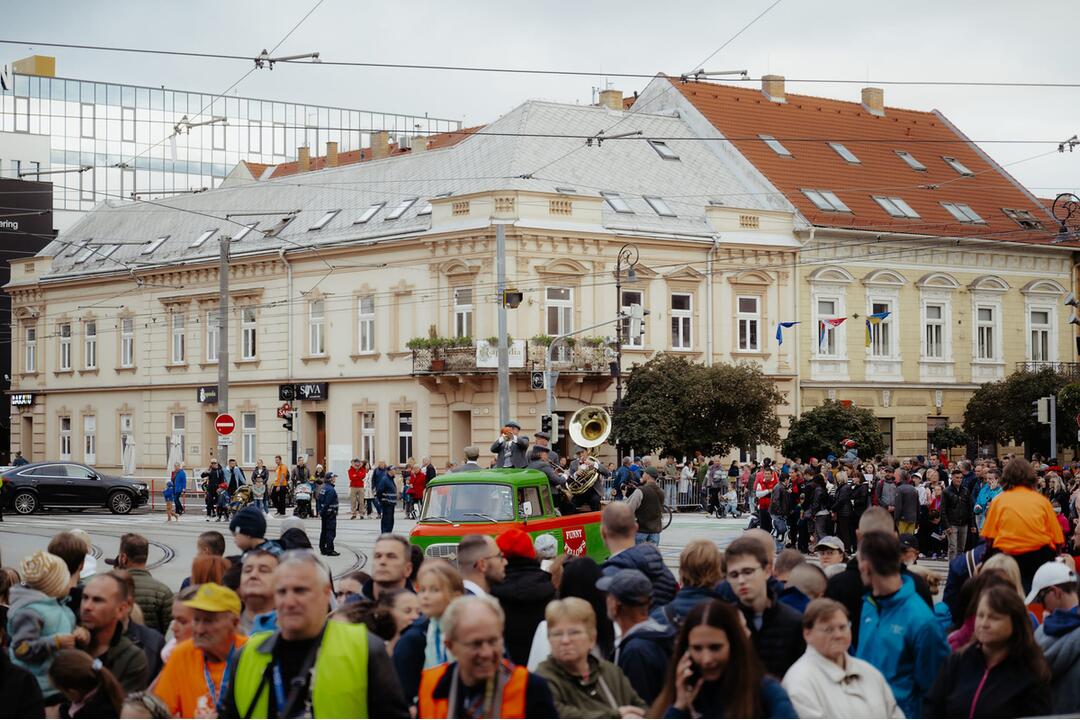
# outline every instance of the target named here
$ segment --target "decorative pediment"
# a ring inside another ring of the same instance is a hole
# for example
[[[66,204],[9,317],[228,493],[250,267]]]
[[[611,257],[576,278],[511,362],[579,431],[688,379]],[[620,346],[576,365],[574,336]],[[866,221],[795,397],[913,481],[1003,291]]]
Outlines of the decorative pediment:
[[[697,282],[703,280],[705,275],[691,266],[685,265],[663,275],[664,279],[670,281],[678,281]]]
[[[907,284],[907,279],[902,275],[890,269],[880,269],[871,272],[863,278],[862,283],[868,286],[873,285],[899,287]]]
[[[482,266],[480,262],[476,260],[465,261],[460,259],[452,259],[438,265],[438,272],[452,279],[457,278],[472,277],[479,273]]]
[[[933,272],[923,276],[914,284],[921,289],[926,288],[951,290],[961,288],[960,284],[954,277],[947,273],[937,272]]]
[[[537,265],[535,269],[538,274],[542,276],[546,276],[573,277],[578,280],[584,277],[592,274],[592,271],[583,264],[574,259],[566,258],[562,258]]]
[[[1010,289],[1009,285],[1006,281],[999,277],[991,275],[985,275],[975,278],[968,286],[969,291],[1000,292],[1004,292]]]
[[[17,320],[24,321],[30,321],[35,320],[43,314],[43,309],[39,306],[24,306],[26,305],[12,308],[12,314]]]
[[[1060,295],[1068,292],[1063,286],[1054,280],[1042,278],[1030,281],[1021,288],[1021,292],[1026,295],[1031,294]]]
[[[738,285],[763,286],[771,285],[773,280],[768,273],[757,270],[743,270],[729,276],[728,280],[731,284]]]
[[[855,281],[855,277],[845,269],[837,266],[826,266],[813,271],[808,277],[809,281],[813,283],[836,283],[847,284]]]

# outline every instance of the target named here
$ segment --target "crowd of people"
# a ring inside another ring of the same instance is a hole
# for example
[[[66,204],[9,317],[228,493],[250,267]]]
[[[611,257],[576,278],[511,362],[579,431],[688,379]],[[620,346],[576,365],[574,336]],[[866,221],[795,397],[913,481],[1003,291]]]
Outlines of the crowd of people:
[[[297,517],[285,517],[271,539],[262,506],[248,505],[227,520],[231,538],[213,528],[200,534],[190,576],[174,591],[148,571],[149,541],[126,533],[108,567],[95,570],[86,533],[60,532],[43,549],[0,571],[0,607],[3,623],[0,684],[12,715],[41,718],[49,707],[62,717],[883,717],[990,717],[1080,713],[1080,599],[1074,557],[1076,504],[1069,470],[1017,457],[953,467],[932,458],[870,463],[764,462],[747,481],[755,524],[722,549],[708,537],[684,545],[675,574],[665,564],[652,532],[642,532],[642,487],[656,481],[648,459],[599,515],[606,560],[558,554],[554,537],[510,527],[496,536],[466,535],[451,558],[427,557],[401,534],[381,533],[372,547],[369,567],[334,580]],[[943,538],[957,534],[945,584],[925,564],[935,547],[919,543],[934,506],[923,509],[921,487],[942,498]],[[868,502],[848,513],[837,505],[859,485]],[[367,515],[366,494],[350,495],[349,512]]]

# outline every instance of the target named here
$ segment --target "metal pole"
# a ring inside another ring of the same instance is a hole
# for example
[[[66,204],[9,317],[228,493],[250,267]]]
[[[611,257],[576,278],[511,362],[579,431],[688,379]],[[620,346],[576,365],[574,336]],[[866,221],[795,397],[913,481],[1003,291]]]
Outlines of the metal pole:
[[[622,379],[621,375],[622,347],[622,324],[617,325],[616,340],[616,396],[613,408],[614,413],[618,413],[622,397]],[[623,254],[621,250],[617,259],[616,272],[616,309],[617,313],[621,313],[622,308],[621,283],[621,267]]]
[[[554,386],[558,375],[552,368],[556,346],[567,338],[613,323],[620,323],[628,317],[620,311],[614,319],[605,321],[567,333],[556,336],[552,341],[545,355],[545,382],[546,404],[546,415],[554,415]],[[550,441],[553,445],[558,439],[553,436]]]
[[[507,339],[507,318],[505,301],[506,279],[506,267],[505,228],[504,224],[497,224],[496,229],[498,314],[498,381],[499,403],[499,427],[504,427],[510,419],[509,365]]]
[[[219,243],[219,336],[218,359],[218,410],[220,415],[228,412],[229,354],[229,324],[228,320],[229,304],[229,259],[231,236],[221,236]],[[219,466],[224,467],[228,457],[228,445],[222,443],[219,434],[218,451],[218,458]]]
[[[1049,397],[1050,434],[1050,454],[1047,460],[1055,458],[1057,454],[1057,438],[1056,415],[1056,395],[1052,394]]]

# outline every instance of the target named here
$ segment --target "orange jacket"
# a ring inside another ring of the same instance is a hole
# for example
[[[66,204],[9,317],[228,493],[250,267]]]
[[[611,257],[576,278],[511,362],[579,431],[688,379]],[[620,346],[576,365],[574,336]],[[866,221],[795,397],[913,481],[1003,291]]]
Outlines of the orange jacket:
[[[418,694],[418,717],[426,719],[432,718],[439,719],[450,717],[449,692],[436,698],[436,689],[445,676],[450,664],[446,663],[423,671]],[[523,666],[514,666],[505,660],[503,666],[509,673],[509,677],[503,687],[501,707],[496,718],[525,718],[526,698],[526,688],[528,676],[527,668]]]

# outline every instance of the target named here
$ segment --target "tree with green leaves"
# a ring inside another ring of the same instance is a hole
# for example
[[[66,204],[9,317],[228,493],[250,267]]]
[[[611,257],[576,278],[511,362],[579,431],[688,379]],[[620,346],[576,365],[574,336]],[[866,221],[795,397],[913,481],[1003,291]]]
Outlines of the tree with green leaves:
[[[627,381],[623,402],[614,419],[613,436],[619,444],[643,452],[659,451],[677,456],[691,456],[696,449],[708,454],[724,454],[736,447],[748,447],[778,443],[780,423],[775,408],[785,401],[770,379],[753,365],[717,363],[711,367],[689,361],[680,355],[661,353],[643,365],[634,368]]]
[[[1074,409],[1080,410],[1080,387],[1069,383],[1067,378],[1050,367],[1034,372],[1019,369],[1002,380],[981,386],[973,395],[966,406],[963,430],[981,444],[1003,444],[1013,441],[1023,443],[1028,454],[1033,452],[1046,453],[1049,449],[1050,425],[1040,423],[1033,414],[1035,402],[1041,398],[1053,395],[1058,397],[1057,426],[1058,437],[1063,441],[1075,436]]]
[[[966,447],[969,442],[969,436],[960,427],[954,426],[940,426],[935,429],[930,438],[933,447],[939,450],[949,450],[956,447]]]
[[[834,400],[826,400],[824,404],[808,411],[793,419],[787,437],[782,444],[782,451],[785,457],[807,459],[811,457],[825,458],[830,454],[841,456],[843,451],[841,444],[846,439],[855,440],[861,458],[870,458],[883,452],[885,447],[877,419],[871,410],[858,407],[853,404],[846,405]]]

